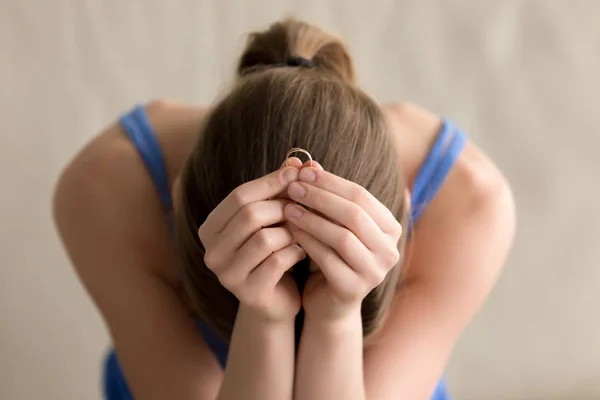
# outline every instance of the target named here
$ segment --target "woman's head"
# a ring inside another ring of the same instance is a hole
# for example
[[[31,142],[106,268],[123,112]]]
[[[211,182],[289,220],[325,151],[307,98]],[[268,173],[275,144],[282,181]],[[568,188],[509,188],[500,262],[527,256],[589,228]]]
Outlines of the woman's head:
[[[359,184],[367,189],[403,223],[407,214],[402,177],[390,134],[379,106],[356,85],[353,65],[345,45],[338,39],[309,24],[294,20],[273,24],[267,31],[251,35],[238,66],[238,79],[231,91],[215,104],[205,119],[199,140],[188,160],[181,178],[181,202],[176,220],[177,242],[182,261],[184,287],[191,299],[195,312],[207,322],[227,341],[230,337],[238,304],[234,295],[221,286],[217,278],[204,264],[202,248],[197,236],[197,230],[212,210],[234,189],[243,183],[256,179],[280,168],[288,150],[294,147],[306,149],[327,171]],[[363,302],[363,326],[365,335],[372,333],[380,323],[396,288],[400,267],[398,264],[388,275],[383,283],[371,292]],[[312,67],[287,66],[285,61],[294,57],[301,57],[311,61]]]

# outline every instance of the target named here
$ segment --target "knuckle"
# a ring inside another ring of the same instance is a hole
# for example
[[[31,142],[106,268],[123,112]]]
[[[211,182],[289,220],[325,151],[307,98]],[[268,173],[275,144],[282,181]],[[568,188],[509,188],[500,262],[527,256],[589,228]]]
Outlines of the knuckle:
[[[360,203],[367,195],[367,190],[363,187],[359,185],[356,184],[354,187],[350,196],[352,201],[358,203]]]
[[[205,253],[204,258],[204,262],[207,267],[212,271],[214,272],[218,267],[219,263],[218,256],[215,251],[211,250],[207,250]]]
[[[317,192],[312,195],[313,201],[315,208],[320,208],[324,205],[325,201],[325,199],[322,193]],[[307,191],[309,197],[311,193],[310,187],[308,187]]]
[[[336,184],[336,181],[326,174],[320,174],[319,178],[322,183],[324,189],[330,191],[336,191],[335,189],[340,186]]]
[[[377,257],[378,263],[386,273],[397,265],[401,261],[401,256],[399,250],[395,247],[390,246],[379,253]]]
[[[244,224],[251,226],[255,226],[261,222],[260,219],[260,213],[257,212],[256,207],[251,204],[244,207],[243,207],[241,212],[242,214],[242,219]]]
[[[198,228],[197,233],[198,238],[202,241],[204,241],[205,233],[206,229],[205,225],[207,224],[203,224]]]
[[[386,276],[387,276],[387,270],[381,269],[383,268],[372,268],[371,270],[370,279],[371,287],[375,287],[379,285],[384,281]]]
[[[247,197],[245,187],[246,184],[244,184],[234,189],[232,193],[231,192],[232,201],[236,206],[240,207],[246,204],[248,202],[246,201]]]
[[[231,290],[236,288],[240,285],[241,281],[239,274],[237,274],[233,271],[225,271],[218,275],[218,278],[221,284],[226,288]]]
[[[388,265],[390,269],[391,268],[397,264],[400,260],[400,254],[399,250],[395,247],[391,247],[386,251],[385,258],[387,262],[387,267]]]
[[[339,244],[339,249],[341,252],[346,253],[350,251],[354,248],[355,244],[355,240],[354,236],[350,231],[346,230],[344,230],[344,232],[340,235]]]
[[[257,232],[254,236],[254,240],[256,244],[259,249],[269,249],[271,248],[273,244],[273,240],[272,236],[269,231],[270,230],[262,229],[261,230]]]
[[[363,298],[367,296],[378,284],[375,284],[368,282],[363,281],[359,286],[359,289],[355,292],[360,293],[360,294]]]
[[[403,229],[402,225],[397,221],[394,222],[392,230],[393,237],[397,240],[398,240],[402,237]]]
[[[319,260],[318,264],[322,263],[324,265],[333,265],[333,264],[338,262],[339,261],[337,256],[331,251],[327,251],[326,253],[321,256],[321,260]]]
[[[275,268],[282,267],[286,262],[286,258],[284,254],[280,251],[272,254],[269,258],[269,262],[273,268]]]
[[[369,263],[362,269],[358,275],[359,281],[360,292],[365,293],[371,290],[375,287],[380,284],[383,279],[380,266],[375,263]]]
[[[356,223],[362,220],[363,216],[363,210],[358,206],[357,205],[353,205],[350,209],[348,213],[349,217],[352,222],[352,223]]]
[[[282,180],[283,169],[281,172],[272,176],[267,177],[265,180],[267,187],[268,185],[269,192],[274,193],[274,192],[278,192],[281,186],[280,183],[283,179]]]
[[[302,235],[306,233],[306,232],[311,233],[318,231],[319,227],[319,225],[315,218],[308,218],[302,217],[298,224],[302,229],[293,233],[295,235]],[[297,237],[299,236],[294,236]]]

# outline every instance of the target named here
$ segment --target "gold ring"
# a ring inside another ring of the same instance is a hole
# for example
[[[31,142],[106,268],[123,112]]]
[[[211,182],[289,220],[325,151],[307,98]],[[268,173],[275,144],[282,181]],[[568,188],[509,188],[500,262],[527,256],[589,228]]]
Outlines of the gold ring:
[[[306,154],[309,159],[311,168],[313,166],[313,162],[312,157],[309,152],[301,148],[292,148],[287,152],[285,160],[285,166],[288,167],[288,160],[293,153],[297,153],[298,152]]]

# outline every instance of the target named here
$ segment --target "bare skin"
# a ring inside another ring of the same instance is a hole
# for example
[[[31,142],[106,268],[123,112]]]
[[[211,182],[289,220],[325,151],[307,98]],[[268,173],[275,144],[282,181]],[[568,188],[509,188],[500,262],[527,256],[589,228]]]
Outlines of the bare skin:
[[[472,143],[466,147],[441,189],[418,223],[408,248],[407,284],[397,295],[388,319],[372,344],[362,348],[355,298],[348,300],[343,310],[333,309],[336,319],[308,312],[299,355],[295,365],[289,339],[293,334],[292,307],[274,314],[256,311],[262,307],[242,307],[234,329],[227,372],[223,372],[194,326],[177,282],[176,257],[157,192],[140,158],[117,124],[113,124],[90,143],[66,168],[57,186],[54,205],[55,219],[75,269],[106,320],[130,386],[138,399],[235,399],[239,398],[282,399],[330,399],[334,392],[339,399],[428,399],[443,370],[454,343],[490,292],[511,245],[515,226],[514,207],[510,188],[496,167]],[[206,109],[162,101],[148,105],[148,113],[164,153],[173,188],[194,141]],[[438,117],[416,106],[402,103],[383,106],[395,136],[399,159],[410,187],[441,125]],[[310,254],[309,227],[298,220],[294,236]],[[319,186],[320,175],[314,183],[305,182],[309,191]],[[299,254],[290,250],[288,262],[292,263]],[[328,285],[316,295],[327,296]],[[282,233],[281,246],[290,240]],[[295,307],[297,299],[290,296],[290,305]],[[313,246],[313,259],[320,251]],[[265,390],[263,382],[273,385]]]

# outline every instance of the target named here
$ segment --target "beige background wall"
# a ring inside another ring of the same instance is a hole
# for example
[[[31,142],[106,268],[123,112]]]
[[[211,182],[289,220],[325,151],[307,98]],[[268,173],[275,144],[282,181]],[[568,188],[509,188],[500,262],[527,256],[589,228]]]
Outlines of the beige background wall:
[[[200,104],[209,102],[231,74],[246,31],[261,27],[290,12],[338,31],[353,49],[363,86],[380,101],[409,99],[455,119],[503,168],[514,187],[519,213],[519,232],[513,254],[493,295],[459,343],[446,373],[456,399],[600,399],[600,218],[598,213],[600,156],[600,1],[552,0],[361,1],[108,0],[70,1],[0,0],[0,399],[99,399],[100,358],[109,343],[104,325],[74,275],[57,240],[50,217],[50,194],[59,170],[80,147],[112,119],[135,102],[168,97]]]

